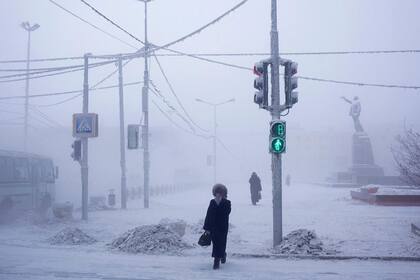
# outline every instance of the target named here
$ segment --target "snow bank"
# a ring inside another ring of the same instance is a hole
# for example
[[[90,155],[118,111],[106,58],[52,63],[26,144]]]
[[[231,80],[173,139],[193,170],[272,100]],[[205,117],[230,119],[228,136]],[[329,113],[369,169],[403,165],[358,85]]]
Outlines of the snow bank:
[[[180,254],[185,249],[192,248],[192,246],[183,241],[178,233],[175,232],[168,227],[160,224],[158,225],[152,225],[140,226],[128,231],[113,241],[110,245],[113,248],[126,252],[131,253],[154,254]]]
[[[305,229],[300,229],[293,231],[286,236],[283,240],[280,245],[279,245],[274,249],[275,253],[286,254],[313,255],[320,255],[323,251],[323,245],[321,241],[317,237],[314,231],[312,231]]]
[[[71,227],[66,227],[66,228],[59,232],[54,236],[48,239],[48,242],[53,245],[74,245],[91,244],[95,242],[96,242],[96,240],[77,228]]]
[[[166,228],[171,230],[178,234],[181,238],[182,237],[185,235],[187,224],[184,220],[181,219],[177,220],[172,220],[167,218],[163,218],[159,223],[161,225],[165,226]]]

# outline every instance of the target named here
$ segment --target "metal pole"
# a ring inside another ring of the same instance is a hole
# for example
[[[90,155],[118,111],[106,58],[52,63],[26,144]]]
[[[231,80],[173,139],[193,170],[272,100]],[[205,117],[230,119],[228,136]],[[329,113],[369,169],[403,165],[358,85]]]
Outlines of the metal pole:
[[[27,151],[28,133],[28,126],[29,96],[29,78],[30,58],[30,53],[31,29],[27,30],[28,35],[27,48],[27,54],[26,69],[26,73],[25,94],[25,106],[24,125],[24,149],[25,153]]]
[[[213,170],[214,174],[214,184],[218,183],[217,182],[217,105],[213,105],[214,109],[214,127],[213,146],[214,163]]]
[[[279,68],[279,43],[277,25],[277,0],[271,0],[271,41],[272,77],[271,81],[272,85],[272,112],[271,110],[272,120],[280,120],[281,111],[280,104],[280,91]],[[281,154],[276,154],[272,153],[272,169],[273,215],[273,246],[276,246],[280,244],[282,240],[282,159]]]
[[[88,138],[83,136],[82,141],[82,158],[81,165],[82,187],[82,220],[88,220]],[[83,95],[83,112],[84,114],[88,113],[89,97],[88,71],[89,59],[89,55],[85,53],[84,58],[84,72]]]
[[[122,57],[120,56],[118,60],[119,84],[119,100],[120,122],[120,154],[121,176],[121,208],[126,210],[127,206],[127,201],[126,180],[126,170],[125,147],[125,135],[124,128],[125,130],[124,117],[124,109],[123,86],[123,76]]]
[[[149,50],[149,46],[147,33],[148,29],[147,24],[147,1],[145,1],[145,45],[144,49],[145,51],[144,80],[144,85],[142,93],[143,95],[142,102],[143,102],[142,106],[144,118],[144,125],[142,130],[143,148],[143,158],[144,180],[144,208],[149,208],[149,174],[150,170],[149,139],[149,126],[148,103],[149,77],[148,66]]]

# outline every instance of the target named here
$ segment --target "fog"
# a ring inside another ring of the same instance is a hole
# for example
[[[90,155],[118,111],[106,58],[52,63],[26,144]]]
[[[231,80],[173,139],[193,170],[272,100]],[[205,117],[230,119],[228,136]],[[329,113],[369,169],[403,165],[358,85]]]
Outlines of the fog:
[[[420,190],[402,181],[392,149],[398,144],[396,138],[410,129],[420,132],[420,23],[419,19],[420,1],[412,0],[310,0],[278,1],[278,32],[281,57],[298,63],[299,101],[280,118],[286,121],[286,151],[282,155],[282,186],[273,184],[272,163],[269,139],[271,114],[254,103],[254,63],[270,57],[271,0],[251,0],[198,33],[169,47],[174,50],[191,55],[179,56],[160,48],[149,61],[150,84],[149,93],[150,208],[144,204],[141,189],[144,183],[143,149],[127,149],[127,125],[143,123],[142,92],[145,61],[143,57],[135,57],[123,67],[126,175],[129,194],[127,210],[121,204],[120,115],[117,62],[89,68],[89,87],[106,87],[89,91],[89,112],[99,115],[99,137],[89,138],[89,207],[82,208],[82,164],[73,160],[73,114],[82,112],[83,69],[79,67],[72,72],[29,79],[29,121],[27,152],[44,157],[34,157],[25,170],[19,156],[10,161],[7,155],[24,151],[25,81],[28,34],[20,24],[27,22],[41,26],[30,33],[30,52],[31,60],[30,69],[58,68],[83,64],[83,55],[90,53],[89,64],[106,61],[102,56],[134,53],[142,50],[145,35],[144,0],[0,0],[0,216],[0,279],[140,279],[192,279],[271,279],[274,274],[290,279],[323,279],[327,277],[355,279],[415,279],[420,272],[414,262],[420,261],[419,224]],[[148,4],[148,41],[155,46],[164,46],[204,26],[238,4],[242,0],[150,0]],[[218,260],[225,274],[211,274],[209,264],[210,249],[197,242],[199,238],[210,238],[213,245],[214,269]],[[212,190],[214,179],[213,138],[217,125],[217,182],[224,184]],[[222,237],[218,237],[212,211],[226,215]],[[376,194],[407,197],[413,200],[399,204],[391,200],[379,204]],[[361,132],[350,101],[357,96],[361,105]],[[284,102],[284,68],[280,67],[280,100]],[[22,204],[30,209],[18,218],[14,206]],[[59,172],[54,184],[53,169],[45,159],[51,159]],[[259,175],[261,186],[249,178],[254,171]],[[218,104],[216,122],[211,104]],[[116,204],[110,203],[112,189],[116,195]],[[103,205],[95,205],[95,198],[103,199]],[[133,189],[139,190],[137,197],[133,197]],[[70,208],[72,215],[61,214]]]
[[[342,85],[299,79],[299,102],[284,119],[288,122],[287,152],[284,158],[284,171],[303,181],[320,181],[332,171],[346,168],[350,162],[350,138],[353,128],[348,114],[349,106],[338,97],[359,95],[362,105],[361,121],[372,140],[376,160],[390,175],[396,172],[390,149],[395,137],[405,125],[418,128],[420,124],[418,115],[419,93],[413,90]],[[253,103],[252,72],[204,62],[187,57],[159,57],[160,61],[177,94],[195,122],[209,131],[213,130],[212,107],[194,101],[197,97],[216,103],[235,97],[235,102],[221,106],[218,110],[218,135],[228,149],[218,146],[218,181],[246,183],[251,170],[261,173],[265,186],[271,183],[270,156],[268,152],[268,130],[269,114]],[[279,24],[280,52],[415,49],[419,44],[417,12],[420,7],[418,1],[308,1],[280,1],[279,6]],[[23,21],[40,24],[40,28],[32,33],[31,58],[81,56],[85,53],[110,54],[133,52],[133,49],[109,37],[60,9],[48,1],[2,0],[0,4],[0,32],[3,38],[0,47],[0,60],[25,59],[27,35],[19,25]],[[284,56],[299,62],[299,75],[326,79],[385,84],[418,85],[418,66],[420,58],[417,54],[397,54]],[[56,106],[42,107],[65,100],[69,95],[30,99],[30,103],[54,122],[47,121],[34,110],[30,113],[29,151],[53,157],[60,169],[59,193],[64,198],[70,194],[76,204],[80,185],[79,165],[71,160],[71,114],[81,111],[81,97]],[[193,183],[204,182],[211,183],[211,167],[206,165],[206,156],[212,154],[212,141],[198,138],[174,127],[156,108],[151,105],[150,119],[151,133],[151,185],[174,183],[175,169],[189,169],[196,178],[189,178]],[[269,52],[269,1],[254,0],[199,34],[176,45],[175,49],[189,53],[202,53]],[[117,189],[119,182],[119,118],[117,89],[91,92],[89,112],[99,113],[100,122],[99,137],[90,141],[90,179],[93,192],[104,192],[111,188]],[[160,1],[149,3],[149,40],[157,46],[180,37],[205,24],[236,4],[234,0],[222,1]],[[91,1],[98,9],[139,38],[143,38],[143,4],[132,0]],[[23,99],[0,101],[1,134],[0,145],[1,149],[22,150],[22,124],[8,125],[6,121],[23,113]],[[30,95],[82,89],[83,71],[59,76],[30,80]],[[68,9],[127,42],[140,48],[140,44],[111,25],[78,1],[60,1]],[[126,124],[138,123],[141,116],[141,85],[124,88]],[[142,161],[141,150],[127,151],[128,184],[141,185]],[[143,59],[135,59],[124,68],[124,82],[142,81]],[[172,104],[177,105],[155,62],[151,60],[151,79]],[[22,82],[0,84],[1,96],[23,95],[25,86]],[[89,82],[91,86],[116,68],[113,64],[90,70]],[[230,63],[251,67],[260,57],[243,57],[215,58]],[[80,64],[82,60],[65,62],[32,63],[31,68]],[[116,74],[105,85],[113,85],[118,83]],[[24,68],[24,64],[14,64],[14,68]]]
[[[287,153],[284,157],[285,173],[289,173],[304,181],[320,181],[332,171],[345,168],[350,162],[350,135],[353,128],[348,113],[348,105],[340,100],[340,96],[359,96],[363,106],[361,120],[371,137],[377,163],[392,175],[396,172],[390,149],[395,137],[405,125],[419,127],[418,108],[420,95],[412,90],[352,86],[311,81],[300,79],[299,84],[300,101],[285,118],[288,123]],[[252,72],[212,64],[186,57],[160,57],[160,61],[181,100],[196,123],[209,130],[213,128],[212,108],[194,100],[198,97],[215,103],[235,97],[235,103],[226,104],[218,109],[218,134],[228,150],[218,146],[219,182],[246,182],[251,171],[261,172],[264,184],[269,185],[271,180],[270,159],[267,142],[269,114],[253,103]],[[420,7],[418,1],[324,1],[317,3],[309,1],[280,1],[279,6],[280,52],[413,49],[419,45],[417,12]],[[106,54],[133,52],[133,49],[101,33],[60,9],[48,1],[4,1],[0,3],[0,32],[3,38],[0,48],[0,60],[25,59],[27,34],[18,25],[23,21],[40,24],[41,28],[32,34],[31,49],[32,58],[80,56],[85,53]],[[320,78],[371,83],[417,85],[419,56],[415,54],[342,55],[284,56],[299,62],[299,75]],[[30,104],[35,106],[54,123],[47,121],[35,111],[31,111],[29,138],[29,151],[53,157],[61,171],[59,193],[64,198],[70,194],[76,204],[80,185],[79,165],[71,160],[71,114],[81,111],[81,97],[57,106],[41,107],[64,100],[67,96],[30,99]],[[212,153],[211,141],[189,135],[171,125],[155,107],[151,107],[150,119],[151,133],[151,184],[174,184],[175,169],[189,169],[196,178],[188,178],[192,183],[211,182],[211,167],[206,166],[206,157]],[[269,52],[269,32],[268,1],[250,1],[238,10],[201,33],[176,45],[177,50],[193,53]],[[100,122],[99,137],[90,141],[91,192],[104,192],[111,188],[118,189],[120,171],[119,166],[118,89],[91,92],[89,112],[99,113]],[[178,38],[203,25],[234,5],[236,1],[183,1],[156,1],[149,4],[149,39],[157,46]],[[100,10],[138,37],[143,38],[143,4],[136,1],[91,1]],[[37,94],[82,89],[83,73],[77,72],[55,77],[30,80],[30,94]],[[131,44],[141,46],[77,1],[61,1],[68,9]],[[138,123],[141,115],[141,85],[124,88],[126,124]],[[22,150],[22,125],[9,126],[5,121],[0,128],[2,149]],[[141,150],[127,152],[129,185],[141,185],[142,161]],[[7,120],[16,116],[5,111],[23,112],[23,99],[2,101],[0,105],[0,120]],[[142,80],[143,59],[136,59],[124,68],[124,82]],[[151,79],[172,104],[176,104],[155,62],[151,62]],[[3,96],[24,95],[23,82],[0,83],[0,91]],[[112,65],[91,70],[89,80],[91,85],[116,68]],[[261,57],[228,57],[219,60],[250,67]],[[57,62],[47,64],[33,63],[32,67],[67,65],[75,62]],[[118,84],[116,76],[108,80],[107,85]]]

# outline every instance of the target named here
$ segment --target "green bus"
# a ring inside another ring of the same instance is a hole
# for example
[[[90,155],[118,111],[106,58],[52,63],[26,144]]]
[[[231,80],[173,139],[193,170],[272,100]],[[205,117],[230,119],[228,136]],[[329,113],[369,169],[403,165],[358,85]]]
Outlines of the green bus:
[[[0,150],[0,212],[4,213],[11,210],[36,210],[51,205],[55,197],[55,181],[58,175],[58,168],[54,166],[52,159],[42,156],[28,153]]]

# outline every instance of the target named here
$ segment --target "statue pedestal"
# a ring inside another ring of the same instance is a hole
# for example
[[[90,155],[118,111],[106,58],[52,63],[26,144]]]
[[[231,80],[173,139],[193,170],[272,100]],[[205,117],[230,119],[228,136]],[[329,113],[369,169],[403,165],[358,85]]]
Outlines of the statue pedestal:
[[[364,132],[356,132],[353,134],[352,149],[352,165],[349,170],[357,177],[362,176],[384,176],[384,172],[383,169],[375,164],[374,159],[372,147],[369,136]]]

